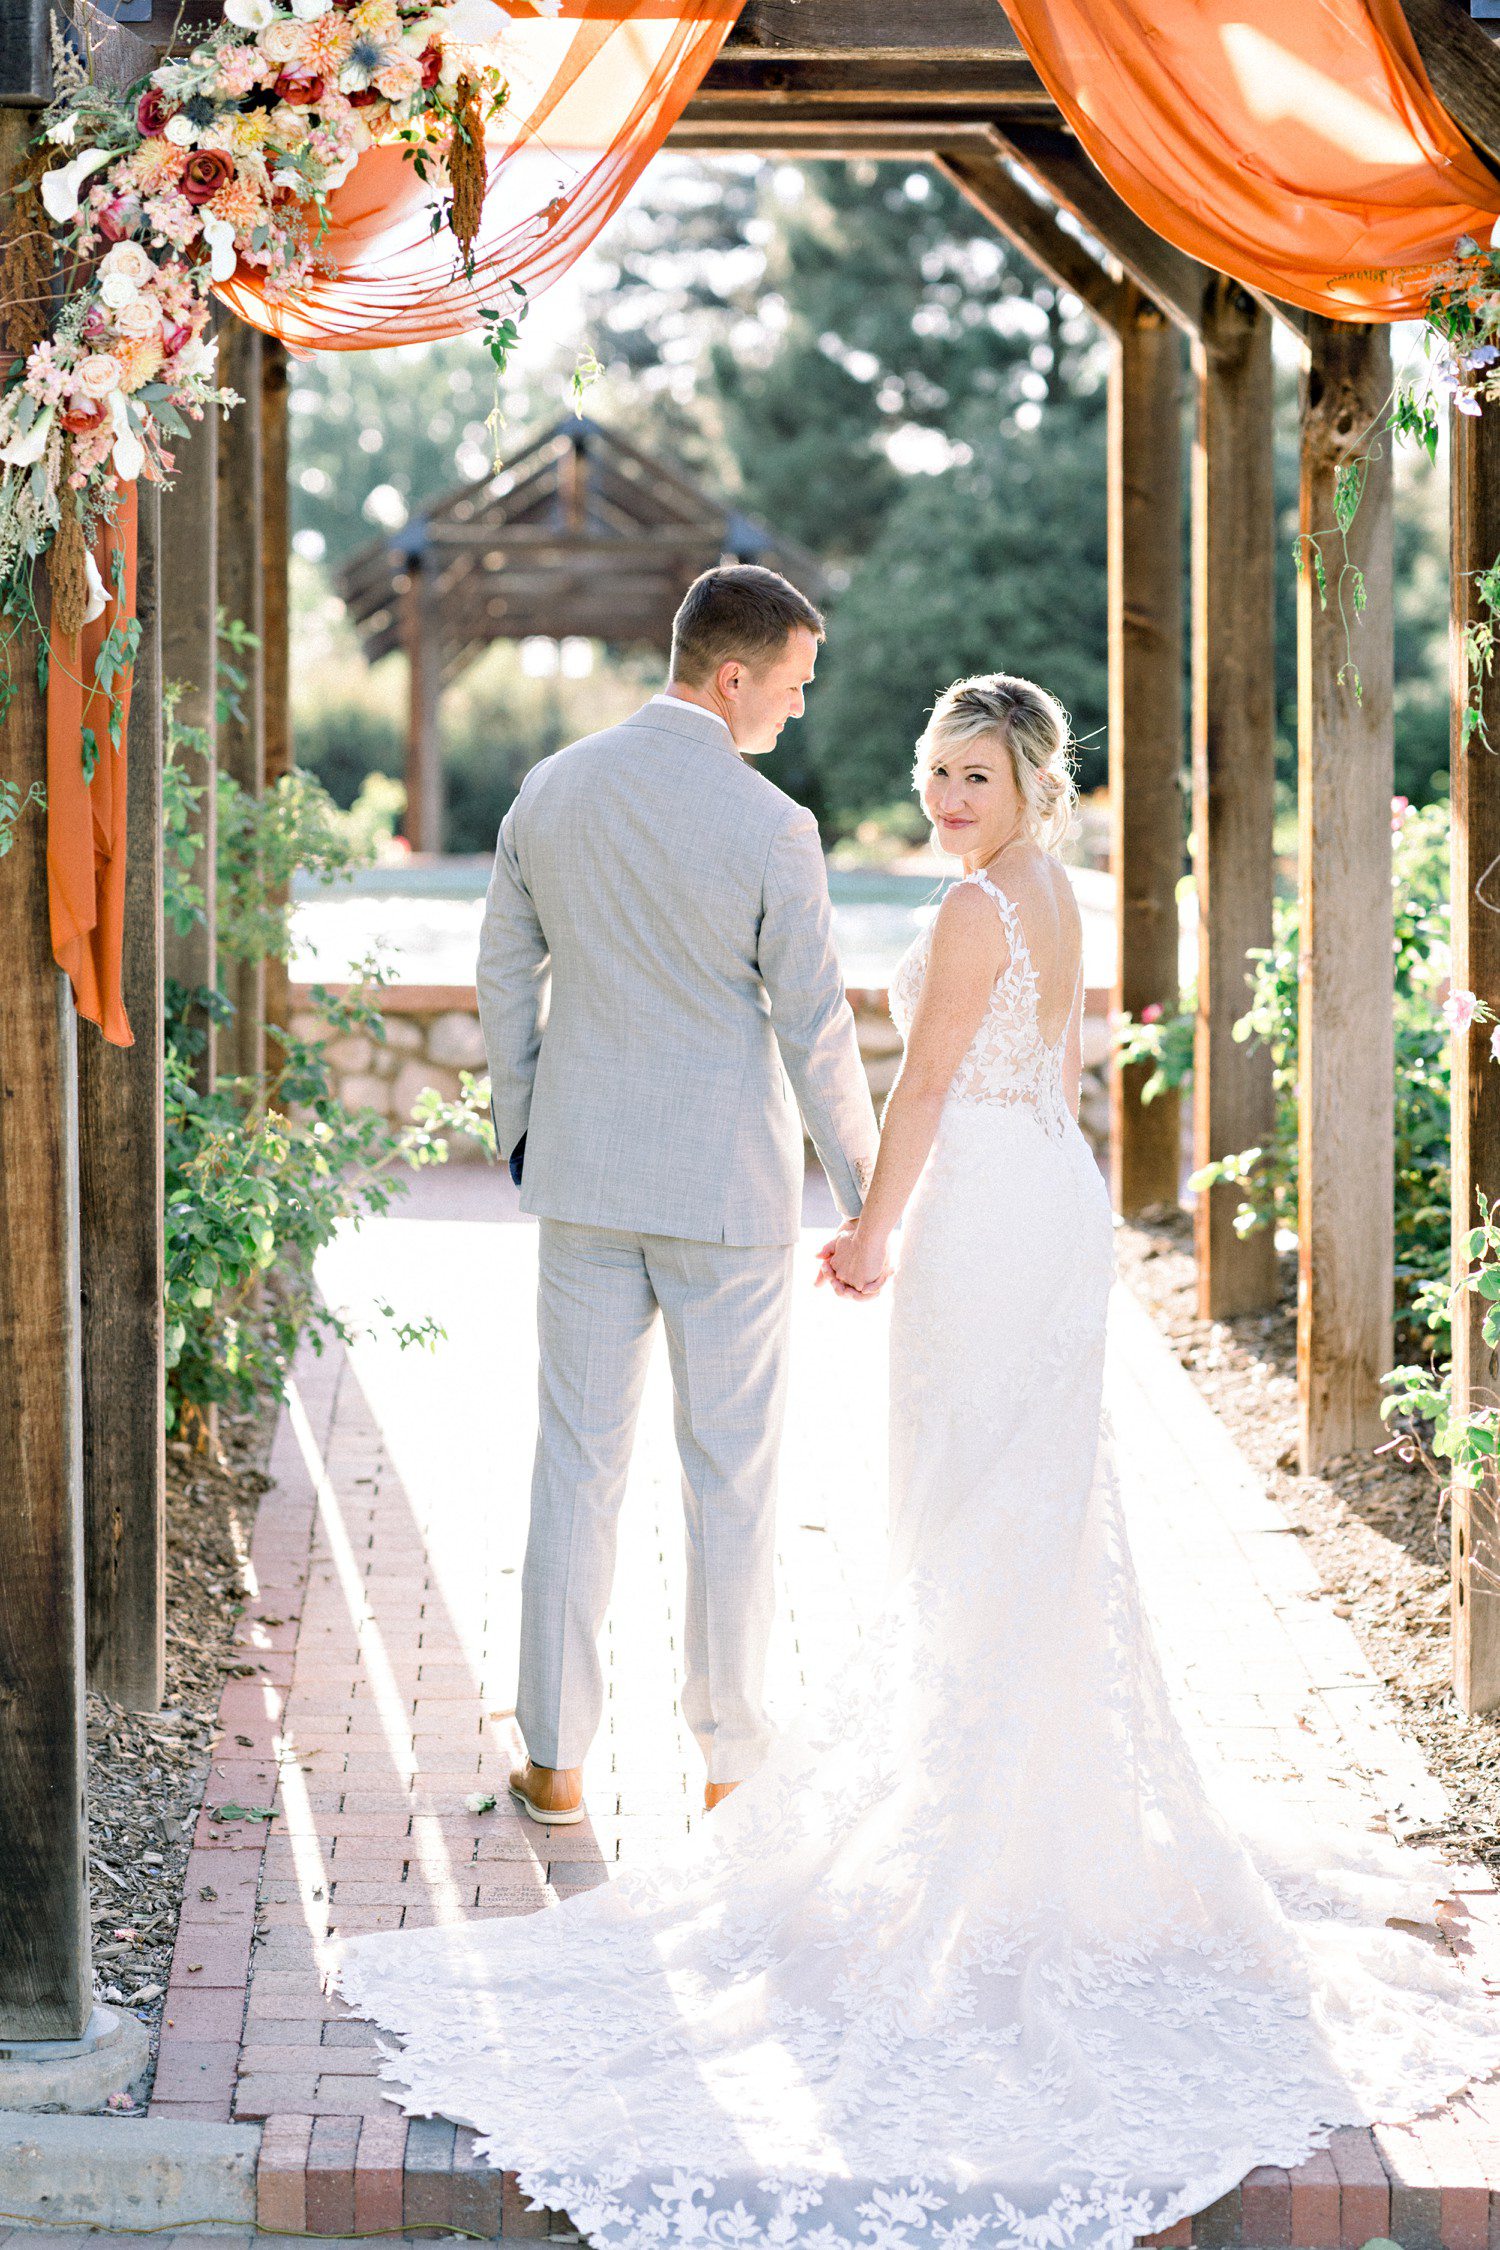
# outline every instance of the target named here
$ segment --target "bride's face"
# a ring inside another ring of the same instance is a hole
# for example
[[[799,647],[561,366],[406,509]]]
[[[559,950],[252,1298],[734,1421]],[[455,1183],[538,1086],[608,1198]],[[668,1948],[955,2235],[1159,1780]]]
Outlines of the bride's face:
[[[930,745],[924,755],[921,777],[921,797],[938,849],[963,859],[970,868],[984,864],[1016,830],[1022,808],[1009,754],[1001,745],[983,742],[947,743],[940,740]]]

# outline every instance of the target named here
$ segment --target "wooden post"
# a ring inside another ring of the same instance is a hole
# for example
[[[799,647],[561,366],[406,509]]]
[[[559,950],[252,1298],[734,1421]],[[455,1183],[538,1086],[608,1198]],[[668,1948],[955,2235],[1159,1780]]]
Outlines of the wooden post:
[[[164,1692],[165,1517],[161,679],[159,622],[160,512],[157,487],[140,487],[136,602],[142,628],[128,728],[127,851],[123,986],[135,1044],[121,1049],[86,1029],[79,1045],[79,1114],[86,1641],[90,1684],[117,1702],[138,1710],[156,1709]]]
[[[261,340],[260,373],[262,565],[263,786],[269,791],[291,770],[293,761],[289,679],[290,555],[288,357],[285,345],[268,337]],[[264,1007],[266,1027],[286,1029],[289,1011],[287,966],[274,958],[265,963]]]
[[[1193,346],[1200,401],[1193,459],[1193,819],[1198,911],[1198,1005],[1194,1081],[1194,1150],[1196,1166],[1269,1142],[1274,1116],[1271,1058],[1265,1048],[1235,1041],[1231,1029],[1249,1004],[1249,949],[1270,945],[1273,861],[1274,761],[1274,566],[1276,547],[1272,470],[1271,317],[1235,283],[1221,276],[1205,294],[1201,331]],[[1276,1298],[1275,1248],[1270,1228],[1238,1236],[1233,1224],[1240,1191],[1228,1183],[1199,1196],[1196,1215],[1199,1314],[1214,1319],[1266,1307]]]
[[[1390,800],[1393,787],[1392,443],[1382,428],[1392,383],[1389,328],[1313,317],[1303,382],[1300,523],[1303,541],[1298,596],[1299,858],[1300,862],[1298,1328],[1300,1466],[1314,1475],[1331,1459],[1379,1440],[1381,1377],[1390,1365],[1393,1300],[1393,993]],[[1364,490],[1344,544],[1337,527],[1334,485],[1342,465],[1366,459]],[[1354,609],[1356,571],[1362,575],[1366,604],[1361,618]],[[1311,542],[1316,541],[1327,586],[1323,599]]]
[[[0,1508],[0,2036],[16,2040],[77,2039],[93,2004],[85,1865],[85,1804],[75,1028],[71,994],[53,961],[49,935],[45,817],[32,806],[19,818],[12,850],[0,863],[0,1335],[0,1428],[5,1434],[4,1504]],[[45,708],[37,686],[35,633],[22,625],[5,656],[14,693],[0,723],[0,773],[25,796],[46,784]],[[0,191],[8,191],[35,128],[35,90],[0,78]]]
[[[1500,914],[1496,910],[1495,870],[1500,858],[1500,758],[1490,744],[1500,743],[1500,672],[1467,677],[1463,638],[1470,626],[1490,621],[1478,595],[1475,573],[1489,569],[1500,554],[1500,410],[1489,404],[1478,418],[1454,412],[1451,427],[1452,733],[1452,983],[1500,1011]],[[1494,1472],[1473,1495],[1455,1486],[1452,1497],[1453,1641],[1455,1696],[1463,1712],[1480,1713],[1500,1707],[1500,1521]],[[1478,1194],[1500,1201],[1500,1070],[1489,1057],[1490,1028],[1476,1024],[1453,1038],[1452,1127],[1453,1256],[1456,1273],[1468,1265],[1464,1236],[1478,1221]],[[1494,1404],[1500,1387],[1500,1362],[1481,1336],[1485,1301],[1466,1293],[1455,1303],[1453,1329],[1453,1405],[1459,1414]],[[1484,729],[1465,736],[1465,712],[1472,700],[1483,713]]]
[[[409,669],[409,696],[406,771],[407,803],[405,833],[413,851],[440,853],[443,840],[443,781],[438,716],[441,689],[440,652],[430,586],[430,568],[419,553],[410,555],[402,597],[402,638]]]
[[[190,993],[217,989],[216,906],[216,817],[217,511],[216,507],[218,417],[210,412],[186,440],[176,441],[174,480],[162,496],[161,535],[167,566],[162,573],[160,595],[163,681],[183,688],[177,707],[178,724],[200,730],[207,746],[207,759],[186,753],[188,778],[203,785],[195,821],[201,845],[192,874],[203,889],[208,918],[184,934],[168,927],[164,939],[165,975]],[[218,1067],[215,1019],[196,1001],[187,1008],[186,1024],[200,1039],[193,1077],[200,1091],[209,1091]]]
[[[1148,1004],[1175,1010],[1179,996],[1177,884],[1183,865],[1182,542],[1182,342],[1168,318],[1135,284],[1126,282],[1124,312],[1111,362],[1109,440],[1109,619],[1111,855],[1115,881],[1117,950],[1114,1008],[1138,1017]],[[1150,1066],[1134,1065],[1111,1073],[1111,1167],[1115,1207],[1126,1216],[1178,1199],[1181,1118],[1175,1090],[1146,1105],[1140,1097]]]
[[[226,623],[243,622],[259,644],[233,661],[246,680],[218,725],[218,768],[257,801],[265,788],[265,712],[264,669],[265,572],[262,539],[263,485],[261,386],[262,339],[258,331],[229,318],[221,330],[220,377],[245,400],[218,428],[217,541],[218,602]],[[224,958],[219,977],[234,1010],[219,1037],[221,1070],[259,1082],[265,1062],[265,962]]]

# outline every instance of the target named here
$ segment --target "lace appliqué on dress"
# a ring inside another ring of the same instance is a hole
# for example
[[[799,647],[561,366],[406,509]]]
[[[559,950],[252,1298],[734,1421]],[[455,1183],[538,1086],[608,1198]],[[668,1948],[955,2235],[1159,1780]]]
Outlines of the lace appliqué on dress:
[[[948,1099],[956,1103],[988,1102],[1027,1108],[1052,1138],[1060,1138],[1070,1121],[1061,1078],[1066,1030],[1050,1047],[1041,1034],[1038,1010],[1039,982],[1015,903],[982,872],[964,878],[965,882],[984,891],[994,903],[1008,943],[1008,960],[997,977],[982,1024],[954,1076]],[[890,993],[891,1014],[903,1038],[908,1036],[930,955],[931,928],[922,933],[896,970]]]

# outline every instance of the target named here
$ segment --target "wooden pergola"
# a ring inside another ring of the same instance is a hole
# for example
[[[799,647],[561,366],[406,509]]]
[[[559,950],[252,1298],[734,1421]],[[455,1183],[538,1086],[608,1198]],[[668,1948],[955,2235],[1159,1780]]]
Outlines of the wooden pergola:
[[[420,509],[398,534],[370,541],[343,564],[334,577],[370,663],[399,648],[408,662],[407,837],[415,850],[442,849],[443,793],[437,723],[439,694],[496,640],[580,637],[668,653],[673,616],[687,588],[700,572],[724,561],[757,562],[775,568],[816,599],[823,574],[813,557],[740,511],[722,504],[666,461],[646,453],[590,419],[574,415],[558,422],[490,476],[457,485]]]
[[[1272,321],[1288,322],[1303,354],[1302,523],[1328,525],[1334,475],[1389,391],[1389,335],[1269,305],[1163,242],[1113,194],[1061,123],[993,0],[751,0],[672,139],[673,148],[935,163],[1024,254],[1092,311],[1112,349],[1109,472],[1110,760],[1119,941],[1116,1004],[1132,1011],[1177,1000],[1175,885],[1182,869],[1184,773],[1190,772],[1201,952],[1193,1137],[1199,1163],[1265,1139],[1273,1117],[1269,1056],[1230,1037],[1246,999],[1246,951],[1270,939],[1272,886],[1273,676]],[[126,992],[137,1044],[124,1051],[76,1034],[70,999],[50,960],[43,823],[26,819],[0,872],[0,1425],[9,1435],[0,1533],[0,2035],[76,2038],[91,2006],[85,1847],[83,1697],[86,1680],[137,1709],[157,1704],[162,1684],[161,974],[212,983],[212,927],[163,947],[160,901],[159,682],[191,683],[189,718],[212,727],[216,606],[256,621],[264,643],[245,722],[220,729],[217,755],[247,788],[262,788],[289,763],[285,353],[244,330],[228,329],[230,378],[252,406],[191,438],[171,492],[143,495],[140,606],[144,635],[131,734]],[[1308,1471],[1377,1435],[1379,1379],[1391,1356],[1392,1237],[1390,468],[1375,458],[1351,540],[1371,593],[1360,637],[1361,701],[1337,688],[1343,633],[1303,580],[1299,611],[1302,1148],[1299,1325],[1302,1460]],[[1475,900],[1475,879],[1500,857],[1500,763],[1454,726],[1454,981],[1500,998],[1500,918]],[[1403,0],[1436,93],[1500,176],[1500,58],[1457,0]],[[1454,1510],[1455,1678],[1466,1710],[1500,1706],[1500,1547],[1492,1517],[1460,1498]],[[1500,411],[1453,429],[1452,579],[1455,644],[1477,608],[1473,574],[1500,554]],[[1476,1188],[1500,1196],[1500,1081],[1477,1030],[1456,1045],[1453,1150],[1455,1223],[1468,1227]],[[1143,1108],[1135,1071],[1115,1087],[1114,1194],[1126,1214],[1177,1195],[1178,1122],[1170,1101]],[[1200,1304],[1214,1318],[1269,1304],[1275,1280],[1271,1240],[1233,1232],[1233,1189],[1199,1199]],[[12,0],[0,16],[0,185],[13,181],[47,83],[47,0]],[[45,715],[24,657],[0,732],[0,771],[22,790],[45,775]],[[128,0],[112,66],[133,78],[177,22],[178,0]],[[244,980],[231,1033],[233,1067],[253,1067],[286,996]],[[1471,1299],[1455,1323],[1459,1400],[1493,1391],[1497,1374]],[[1185,616],[1179,526],[1183,385],[1192,386],[1190,598]],[[1179,699],[1184,644],[1191,650],[1190,758],[1184,759]],[[1487,723],[1500,731],[1500,679],[1484,680]]]

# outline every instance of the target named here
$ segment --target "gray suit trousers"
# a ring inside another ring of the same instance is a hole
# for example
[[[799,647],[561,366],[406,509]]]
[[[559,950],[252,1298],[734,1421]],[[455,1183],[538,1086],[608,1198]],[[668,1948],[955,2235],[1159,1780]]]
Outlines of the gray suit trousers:
[[[773,1616],[776,1477],[784,1413],[793,1249],[787,1246],[740,1246],[608,1229],[545,1218],[540,1221],[539,1424],[523,1582],[518,1718],[531,1758],[552,1769],[580,1767],[601,1723],[603,1684],[598,1648],[614,1575],[617,1522],[658,1310],[667,1333],[686,1524],[687,1598],[683,1711],[715,1783],[743,1780],[759,1763],[772,1733],[763,1707],[764,1671]]]

